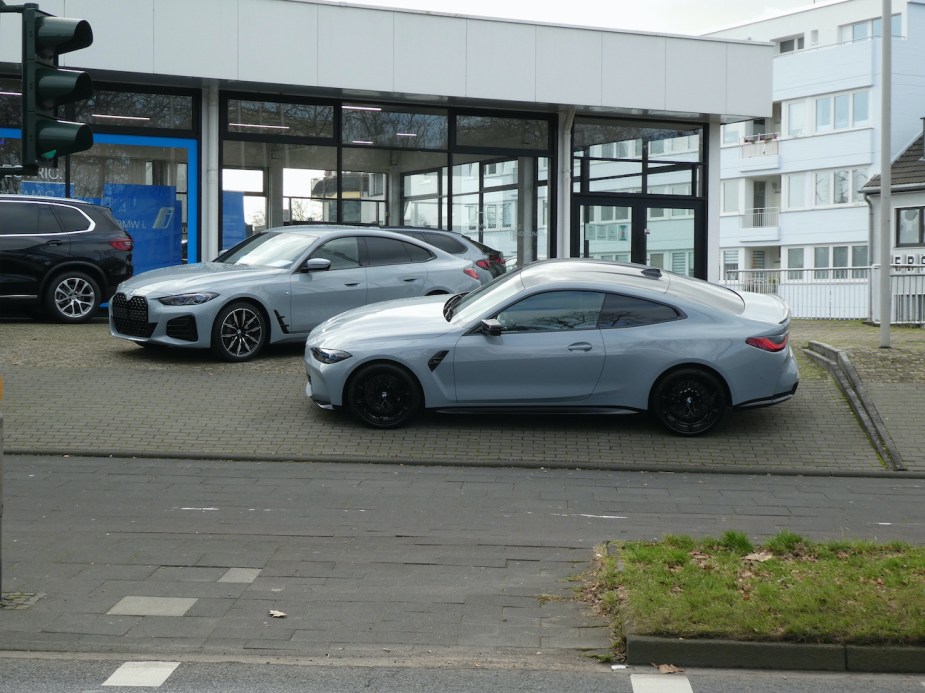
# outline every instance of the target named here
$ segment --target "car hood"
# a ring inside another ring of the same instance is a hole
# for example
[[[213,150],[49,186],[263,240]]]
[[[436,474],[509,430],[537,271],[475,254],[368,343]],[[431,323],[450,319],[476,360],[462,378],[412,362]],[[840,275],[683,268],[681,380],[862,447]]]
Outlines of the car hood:
[[[330,348],[340,348],[366,341],[375,342],[392,338],[413,339],[425,339],[435,337],[450,331],[453,327],[444,318],[443,307],[449,296],[442,295],[417,298],[401,299],[371,304],[342,313],[322,323],[312,330],[307,342],[314,344],[321,344]]]
[[[262,266],[231,265],[213,262],[198,263],[168,267],[148,271],[131,278],[119,285],[119,291],[132,295],[171,295],[180,293],[204,290],[219,290],[228,284],[241,282],[252,283],[266,277],[277,275],[289,270]]]

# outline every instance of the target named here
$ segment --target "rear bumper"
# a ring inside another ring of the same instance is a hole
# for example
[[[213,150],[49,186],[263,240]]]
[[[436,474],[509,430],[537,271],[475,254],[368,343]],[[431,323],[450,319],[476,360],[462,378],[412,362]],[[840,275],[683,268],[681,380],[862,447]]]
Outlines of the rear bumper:
[[[774,405],[783,402],[792,398],[798,389],[799,382],[797,381],[789,391],[773,395],[769,397],[752,400],[738,404],[733,408],[740,409],[751,409]]]

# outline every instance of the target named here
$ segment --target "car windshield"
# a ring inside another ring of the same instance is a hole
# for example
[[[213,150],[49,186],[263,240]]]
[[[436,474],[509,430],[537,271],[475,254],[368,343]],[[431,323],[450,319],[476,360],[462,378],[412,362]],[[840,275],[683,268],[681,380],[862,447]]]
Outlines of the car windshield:
[[[467,322],[475,319],[487,312],[494,306],[504,302],[524,289],[520,276],[520,272],[512,272],[501,276],[471,292],[464,295],[455,296],[445,303],[444,314],[447,321],[456,320],[463,322]]]
[[[304,255],[317,239],[317,236],[301,233],[284,233],[263,233],[253,236],[217,257],[216,262],[238,265],[251,266],[266,266],[278,268],[289,268]]]

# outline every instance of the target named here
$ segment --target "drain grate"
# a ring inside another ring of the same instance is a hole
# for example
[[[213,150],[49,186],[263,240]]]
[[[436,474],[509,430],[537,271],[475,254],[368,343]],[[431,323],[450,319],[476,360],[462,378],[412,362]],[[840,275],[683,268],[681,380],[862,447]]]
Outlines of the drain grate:
[[[30,607],[35,604],[38,600],[44,597],[45,593],[31,593],[13,592],[11,593],[4,593],[0,594],[0,609],[25,609]]]

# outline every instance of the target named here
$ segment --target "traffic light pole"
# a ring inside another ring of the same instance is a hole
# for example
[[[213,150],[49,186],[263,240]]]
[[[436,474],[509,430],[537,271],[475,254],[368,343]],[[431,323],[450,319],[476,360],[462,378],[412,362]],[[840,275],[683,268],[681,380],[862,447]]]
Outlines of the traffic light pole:
[[[58,119],[58,108],[93,96],[92,80],[86,72],[58,68],[59,55],[82,49],[93,43],[92,27],[85,20],[57,17],[40,10],[36,2],[17,6],[8,6],[0,0],[0,13],[20,13],[22,28],[21,90],[22,109],[20,166],[0,166],[0,178],[6,175],[36,175],[41,167],[57,167],[57,158],[88,149],[93,145],[92,131],[87,124]]]

